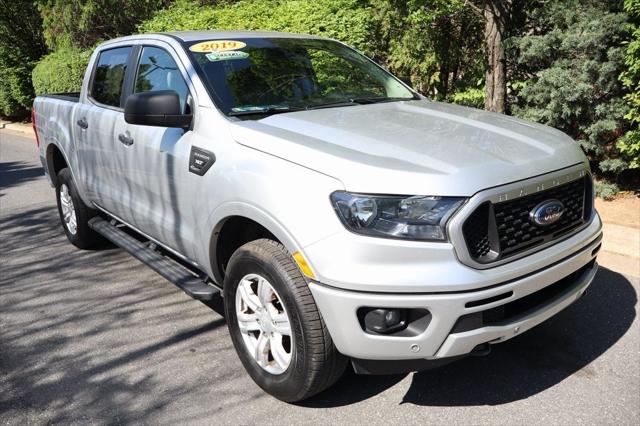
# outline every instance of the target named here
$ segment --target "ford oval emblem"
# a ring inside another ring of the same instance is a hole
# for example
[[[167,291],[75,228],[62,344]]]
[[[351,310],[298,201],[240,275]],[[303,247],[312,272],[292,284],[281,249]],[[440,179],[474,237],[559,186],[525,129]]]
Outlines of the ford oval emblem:
[[[536,224],[542,226],[553,224],[561,218],[565,210],[563,203],[556,199],[550,199],[542,202],[535,207],[530,212],[530,219]]]

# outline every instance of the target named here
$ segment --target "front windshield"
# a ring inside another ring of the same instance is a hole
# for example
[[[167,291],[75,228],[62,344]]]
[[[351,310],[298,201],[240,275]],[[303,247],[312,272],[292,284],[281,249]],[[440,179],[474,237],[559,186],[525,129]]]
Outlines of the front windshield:
[[[224,114],[240,116],[292,111],[296,110],[388,101],[416,99],[416,95],[394,77],[354,50],[334,41],[319,39],[285,38],[238,38],[231,40],[208,40],[189,43],[186,47],[215,102]]]

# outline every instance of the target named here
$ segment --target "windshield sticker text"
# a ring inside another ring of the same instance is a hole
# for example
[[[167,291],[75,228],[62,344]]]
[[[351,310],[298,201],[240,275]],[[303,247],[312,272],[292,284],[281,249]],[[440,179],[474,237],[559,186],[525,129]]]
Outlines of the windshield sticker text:
[[[249,57],[249,55],[247,52],[235,51],[225,51],[221,52],[215,52],[209,53],[205,55],[208,60],[212,62],[219,61],[228,60],[241,59],[245,59]]]
[[[211,40],[209,41],[201,42],[193,45],[189,47],[189,50],[193,52],[203,53],[214,52],[232,51],[246,47],[246,43],[240,41],[230,40]]]

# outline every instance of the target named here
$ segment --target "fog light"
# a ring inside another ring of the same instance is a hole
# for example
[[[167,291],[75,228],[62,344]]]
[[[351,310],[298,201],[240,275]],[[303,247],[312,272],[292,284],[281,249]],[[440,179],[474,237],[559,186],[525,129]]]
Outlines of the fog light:
[[[384,318],[385,325],[388,327],[391,327],[400,323],[401,319],[400,311],[396,309],[392,309],[394,310],[390,310],[386,311]]]
[[[376,308],[368,311],[364,316],[364,323],[366,331],[382,334],[387,334],[406,328],[405,311],[400,309],[394,309]]]

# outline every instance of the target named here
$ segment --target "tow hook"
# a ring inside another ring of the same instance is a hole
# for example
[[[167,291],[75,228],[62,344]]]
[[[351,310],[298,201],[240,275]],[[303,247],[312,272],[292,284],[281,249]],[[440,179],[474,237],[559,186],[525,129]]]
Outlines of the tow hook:
[[[478,345],[471,351],[469,355],[472,356],[485,356],[490,354],[491,350],[491,345],[487,343],[483,343],[483,344]]]

